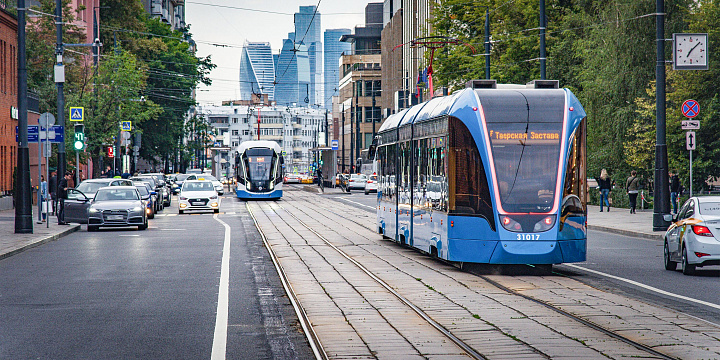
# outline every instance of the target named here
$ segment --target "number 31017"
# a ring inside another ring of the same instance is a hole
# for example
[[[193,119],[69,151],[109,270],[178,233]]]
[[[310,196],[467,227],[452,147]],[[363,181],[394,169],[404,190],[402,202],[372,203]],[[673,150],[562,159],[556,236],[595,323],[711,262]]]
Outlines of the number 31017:
[[[517,239],[515,240],[538,240],[540,239],[540,235],[538,234],[517,234]]]

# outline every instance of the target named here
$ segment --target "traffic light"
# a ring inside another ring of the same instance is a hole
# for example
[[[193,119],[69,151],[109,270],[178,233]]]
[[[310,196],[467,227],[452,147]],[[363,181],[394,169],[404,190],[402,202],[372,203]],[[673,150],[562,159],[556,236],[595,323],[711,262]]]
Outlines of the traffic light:
[[[76,124],[74,127],[75,132],[74,137],[74,141],[73,146],[76,151],[81,151],[85,149],[86,143],[85,145],[84,125],[82,124]]]

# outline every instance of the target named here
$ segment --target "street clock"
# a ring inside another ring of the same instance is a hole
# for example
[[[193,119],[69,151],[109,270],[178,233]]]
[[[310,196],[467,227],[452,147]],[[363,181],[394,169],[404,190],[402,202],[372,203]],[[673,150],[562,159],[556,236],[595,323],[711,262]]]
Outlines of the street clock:
[[[708,70],[708,33],[675,33],[673,36],[673,70]]]

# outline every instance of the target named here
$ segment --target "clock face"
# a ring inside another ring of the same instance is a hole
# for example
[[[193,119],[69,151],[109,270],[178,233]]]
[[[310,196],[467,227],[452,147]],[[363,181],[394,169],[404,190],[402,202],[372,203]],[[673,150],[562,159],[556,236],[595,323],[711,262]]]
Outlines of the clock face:
[[[674,39],[674,67],[677,69],[707,69],[707,34],[675,34]]]

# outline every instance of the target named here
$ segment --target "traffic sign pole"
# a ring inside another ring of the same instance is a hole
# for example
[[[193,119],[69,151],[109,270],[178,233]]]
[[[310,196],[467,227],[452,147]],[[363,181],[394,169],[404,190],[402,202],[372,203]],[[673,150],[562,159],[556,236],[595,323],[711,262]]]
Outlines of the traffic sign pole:
[[[692,168],[693,160],[693,152],[691,149],[689,152],[689,166],[690,170],[689,174],[690,184],[690,197],[694,196],[693,195],[693,166]]]

